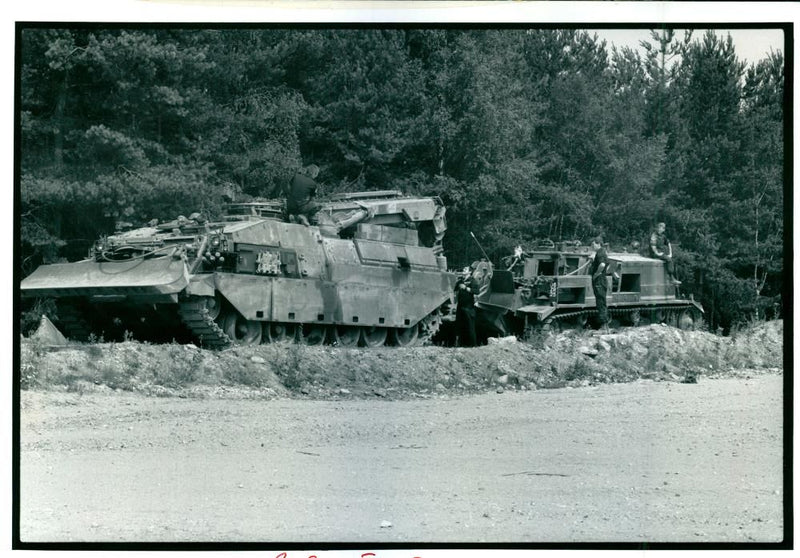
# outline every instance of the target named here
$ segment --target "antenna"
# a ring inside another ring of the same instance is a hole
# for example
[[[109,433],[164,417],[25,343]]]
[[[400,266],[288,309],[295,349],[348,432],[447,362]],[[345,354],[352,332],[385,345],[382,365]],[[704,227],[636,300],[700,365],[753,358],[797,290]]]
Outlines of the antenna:
[[[473,239],[481,251],[486,261],[490,261],[489,257],[488,256],[477,239],[473,232],[470,231],[470,234]]]

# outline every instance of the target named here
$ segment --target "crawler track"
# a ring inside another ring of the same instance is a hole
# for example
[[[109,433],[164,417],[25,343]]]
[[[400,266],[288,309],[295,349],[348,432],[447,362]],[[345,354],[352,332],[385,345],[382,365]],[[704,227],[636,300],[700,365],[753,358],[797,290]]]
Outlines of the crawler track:
[[[640,322],[649,323],[665,323],[686,329],[693,329],[699,314],[694,306],[687,304],[680,305],[661,305],[642,307],[614,307],[607,309],[610,317],[623,321],[626,325],[637,326]],[[550,317],[544,323],[545,328],[560,327],[566,325],[570,320],[576,323],[597,315],[597,309],[588,309],[558,314]],[[684,312],[689,312],[692,319],[681,324],[681,317]]]
[[[214,316],[209,312],[205,299],[188,299],[179,303],[179,313],[181,320],[204,347],[217,349],[221,349],[232,345],[232,341],[215,321]]]
[[[84,341],[88,340],[92,333],[91,325],[87,321],[83,312],[77,307],[70,303],[63,303],[58,305],[58,318],[57,323],[63,334],[68,338],[80,341]]]
[[[417,345],[427,345],[431,343],[433,338],[440,329],[442,322],[442,316],[438,309],[424,318],[420,321],[420,333]]]
[[[209,311],[208,297],[194,297],[180,302],[179,313],[182,322],[203,347],[214,349],[223,349],[238,344],[258,344],[271,342],[269,336],[265,334],[255,337],[255,342],[240,341],[232,338],[219,324],[218,312]],[[398,337],[394,337],[394,344],[402,346],[418,346],[430,344],[433,338],[440,329],[443,319],[438,309],[419,321],[415,327],[417,331],[405,341],[398,341]],[[325,326],[325,343],[330,344],[336,343],[336,339],[332,331],[333,326]],[[384,337],[384,342],[373,346],[379,346],[389,343],[392,337],[389,333],[391,328],[387,328]],[[303,341],[299,337],[301,329],[298,324],[297,332],[291,335],[297,343]],[[263,322],[263,328],[269,326],[271,322]],[[227,312],[236,311],[230,308]]]

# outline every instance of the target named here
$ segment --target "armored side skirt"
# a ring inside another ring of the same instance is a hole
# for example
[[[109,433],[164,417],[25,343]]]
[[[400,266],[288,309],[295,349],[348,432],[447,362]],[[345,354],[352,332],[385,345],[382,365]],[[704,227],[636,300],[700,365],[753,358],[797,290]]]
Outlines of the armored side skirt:
[[[337,324],[386,327],[409,327],[433,312],[445,302],[450,300],[451,282],[446,274],[414,272],[413,278],[404,284],[391,286],[370,284],[360,281],[341,281],[337,282],[316,278],[304,279],[217,273],[214,278],[216,289],[247,320],[313,324]],[[189,290],[195,291],[194,283]]]

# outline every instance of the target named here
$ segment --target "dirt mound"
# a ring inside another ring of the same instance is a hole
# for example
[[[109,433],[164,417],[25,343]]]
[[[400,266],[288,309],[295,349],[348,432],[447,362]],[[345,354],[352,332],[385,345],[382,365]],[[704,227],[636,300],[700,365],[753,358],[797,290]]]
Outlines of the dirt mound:
[[[72,391],[117,390],[134,391],[157,396],[263,398],[286,396],[317,398],[383,397],[387,398],[426,397],[512,389],[540,389],[648,379],[666,381],[695,382],[698,378],[783,371],[783,322],[773,321],[742,329],[728,338],[701,331],[684,331],[662,325],[625,329],[609,334],[585,331],[569,331],[554,335],[543,334],[523,343],[513,338],[492,339],[488,345],[474,348],[445,348],[441,347],[354,349],[334,347],[310,347],[289,343],[233,348],[222,351],[203,350],[192,345],[151,345],[134,342],[47,347],[34,339],[22,341],[21,362],[22,387]]]

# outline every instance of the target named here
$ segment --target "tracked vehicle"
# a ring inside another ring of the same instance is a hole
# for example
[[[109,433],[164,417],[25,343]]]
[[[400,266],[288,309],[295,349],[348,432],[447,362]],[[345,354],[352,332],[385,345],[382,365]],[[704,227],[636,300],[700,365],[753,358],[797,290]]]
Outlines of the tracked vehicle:
[[[588,270],[593,256],[592,249],[577,242],[554,243],[545,240],[528,252],[518,248],[515,254],[503,259],[503,268],[493,269],[487,261],[473,264],[474,273],[482,285],[481,293],[476,299],[482,324],[494,335],[526,335],[538,329],[555,330],[584,327],[591,324],[597,315],[595,299]],[[607,303],[613,325],[636,325],[654,323],[666,323],[684,329],[693,329],[702,317],[704,308],[690,296],[686,298],[669,278],[663,261],[636,253],[609,252]]]
[[[448,272],[441,242],[446,229],[445,208],[437,197],[407,197],[394,190],[343,194],[324,201],[311,227],[286,221],[281,201],[259,201],[229,205],[227,217],[218,222],[208,222],[196,214],[98,239],[83,262],[43,265],[20,283],[23,297],[53,297],[58,307],[57,325],[69,338],[83,340],[87,338],[192,341],[214,349],[236,344],[254,344],[292,338],[308,344],[335,343],[342,346],[414,345],[430,340],[444,320],[452,320],[452,296],[455,274]]]

